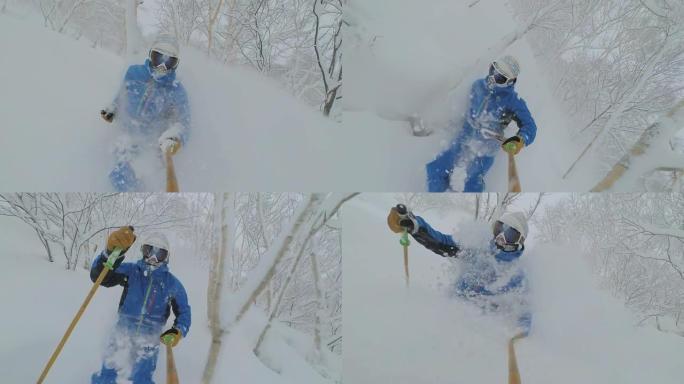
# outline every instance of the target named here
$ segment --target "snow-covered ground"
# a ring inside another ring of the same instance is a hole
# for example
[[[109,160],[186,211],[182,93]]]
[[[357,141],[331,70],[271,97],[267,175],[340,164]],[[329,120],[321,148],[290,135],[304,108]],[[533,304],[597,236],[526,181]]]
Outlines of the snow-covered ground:
[[[44,251],[29,227],[15,219],[0,217],[0,265],[0,282],[0,303],[3,309],[0,318],[3,340],[0,344],[0,375],[3,383],[26,383],[35,381],[92,285],[87,270],[65,271],[60,262],[49,263],[45,260]],[[335,364],[339,365],[339,357],[333,354],[326,355],[326,360],[332,368],[312,367],[306,360],[304,355],[313,342],[311,337],[277,323],[265,341],[263,348],[269,368],[255,356],[252,349],[266,321],[266,316],[258,310],[252,310],[242,322],[225,338],[215,377],[215,383],[301,383],[316,384],[331,383],[333,379],[324,379],[318,371],[327,371],[328,376],[335,377]],[[104,349],[116,320],[116,313],[122,287],[99,289],[48,376],[46,383],[88,383],[92,373],[99,370]],[[192,311],[193,323],[189,334],[174,350],[180,382],[199,383],[210,345],[210,333],[207,326],[206,293],[208,273],[202,263],[180,245],[173,253],[169,268],[182,282],[187,290]],[[165,354],[162,349],[155,376],[156,383],[165,382]],[[139,253],[133,251],[128,260],[139,257]],[[171,238],[171,248],[178,243]]]
[[[346,76],[344,126],[355,136],[362,138],[362,148],[371,147],[376,151],[359,151],[358,156],[365,157],[369,168],[366,173],[378,176],[383,191],[426,191],[425,165],[448,145],[457,132],[446,130],[449,116],[462,116],[467,107],[467,96],[473,81],[487,75],[488,61],[505,54],[513,54],[521,63],[521,72],[516,88],[520,96],[525,99],[538,127],[537,140],[516,157],[523,191],[587,191],[603,176],[593,171],[591,165],[566,180],[561,177],[582,149],[569,138],[571,121],[557,102],[543,68],[528,43],[523,39],[516,42],[505,52],[487,52],[489,48],[520,27],[512,18],[510,10],[499,1],[466,1],[436,0],[428,2],[413,0],[394,0],[391,5],[380,1],[352,1],[344,12],[351,25],[345,54]],[[502,150],[486,178],[486,191],[503,191],[507,190],[507,159]],[[435,133],[427,137],[412,137],[408,122],[398,120],[398,116],[419,113]],[[487,57],[480,67],[471,68],[480,57]],[[512,135],[516,132],[515,124],[511,124],[506,133]]]
[[[120,130],[100,119],[99,110],[111,103],[128,65],[124,59],[110,52],[94,48],[84,39],[77,41],[43,27],[41,17],[30,12],[12,13],[11,8],[7,14],[0,14],[0,175],[3,190],[58,191],[98,191],[111,190],[107,176],[114,164],[109,151]],[[272,81],[248,68],[226,67],[207,58],[205,53],[182,48],[178,77],[188,90],[192,113],[192,129],[188,145],[174,158],[181,191],[234,190],[248,191],[267,190],[349,190],[353,174],[344,171],[352,153],[334,137],[341,125],[292,97]],[[164,174],[159,160],[153,157],[143,171],[146,189],[162,190]]]
[[[374,383],[502,383],[507,381],[507,363],[506,344],[513,332],[505,319],[482,315],[470,305],[449,297],[448,292],[456,277],[447,270],[459,261],[440,257],[413,241],[409,247],[410,287],[405,286],[402,249],[398,237],[387,229],[386,218],[388,209],[398,202],[390,194],[365,194],[346,204],[342,211],[344,234],[344,303],[345,351],[343,372],[345,381],[356,384]],[[647,328],[637,328],[633,317],[621,303],[596,287],[590,271],[579,254],[566,246],[535,244],[533,226],[527,248],[522,258],[531,287],[530,299],[533,313],[533,325],[530,337],[518,342],[516,349],[522,380],[524,384],[567,383],[681,383],[681,358],[684,354],[684,342],[680,337]],[[468,227],[470,216],[460,212],[438,213],[434,212],[416,212],[447,234],[458,227]]]

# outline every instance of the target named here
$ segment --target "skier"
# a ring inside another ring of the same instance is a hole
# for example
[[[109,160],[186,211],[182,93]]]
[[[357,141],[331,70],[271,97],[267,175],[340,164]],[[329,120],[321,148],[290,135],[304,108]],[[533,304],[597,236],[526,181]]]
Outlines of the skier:
[[[190,123],[190,110],[186,91],[180,82],[176,80],[176,69],[179,63],[179,50],[177,41],[172,36],[162,35],[157,38],[149,52],[149,56],[143,65],[132,65],[128,69],[119,92],[111,105],[100,112],[103,119],[110,123],[116,119],[125,132],[114,145],[115,168],[109,174],[110,181],[116,190],[121,192],[142,190],[143,188],[131,164],[142,152],[148,152],[158,144],[162,153],[168,153],[175,155],[187,139]]]
[[[502,313],[516,318],[517,334],[528,335],[531,327],[531,317],[526,300],[527,290],[527,282],[524,272],[517,263],[524,250],[524,242],[528,232],[528,226],[524,213],[514,212],[503,214],[493,225],[493,239],[479,247],[465,248],[451,236],[434,230],[421,216],[416,216],[403,205],[399,204],[391,209],[388,218],[388,225],[394,233],[403,233],[405,229],[415,239],[428,249],[444,257],[455,257],[461,261],[461,272],[454,287],[454,293],[459,297],[475,304],[486,312]]]
[[[93,374],[91,384],[118,384],[117,376],[134,384],[154,384],[152,377],[156,367],[160,340],[174,348],[182,337],[186,337],[191,323],[191,312],[183,284],[168,270],[169,252],[168,242],[164,234],[156,233],[147,236],[141,247],[142,259],[134,263],[123,263],[123,256],[118,259],[114,265],[114,269],[108,273],[101,285],[105,287],[113,287],[119,285],[124,287],[118,309],[118,320],[110,341],[100,372]],[[97,256],[92,265],[90,275],[93,282],[97,279],[109,254],[116,248],[124,249],[122,256],[127,251],[136,239],[132,227],[123,227],[109,235],[106,250]],[[175,316],[173,326],[165,332],[161,332],[172,310]]]
[[[520,69],[518,61],[513,56],[505,56],[491,63],[488,76],[473,83],[469,97],[470,103],[462,129],[452,142],[450,147],[426,166],[429,192],[443,192],[449,190],[457,181],[464,179],[463,192],[480,192],[484,190],[484,177],[493,164],[497,150],[501,146],[504,151],[516,155],[526,146],[532,144],[536,135],[536,125],[523,99],[518,96],[514,88]],[[504,131],[511,121],[515,121],[518,126],[518,134],[504,139]]]

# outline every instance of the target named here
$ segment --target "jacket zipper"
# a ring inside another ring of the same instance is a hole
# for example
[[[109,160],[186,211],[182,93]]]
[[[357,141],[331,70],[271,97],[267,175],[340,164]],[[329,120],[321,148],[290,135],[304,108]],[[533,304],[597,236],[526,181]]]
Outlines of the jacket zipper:
[[[147,303],[151,289],[153,278],[150,273],[150,280],[145,294],[140,316],[136,331],[136,334],[139,334],[139,331],[143,321],[144,316],[146,313],[146,309]]]

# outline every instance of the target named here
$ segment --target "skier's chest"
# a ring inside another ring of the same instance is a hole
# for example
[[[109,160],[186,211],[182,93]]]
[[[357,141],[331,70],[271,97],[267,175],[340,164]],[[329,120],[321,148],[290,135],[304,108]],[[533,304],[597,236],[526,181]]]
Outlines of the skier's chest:
[[[170,296],[165,274],[151,274],[145,275],[144,271],[129,279],[128,291],[129,297],[133,299],[131,304],[142,309],[145,313],[155,313],[161,311],[165,311]]]
[[[497,118],[501,119],[505,118],[506,112],[506,102],[507,98],[502,95],[486,90],[479,90],[472,99],[470,111],[472,116],[475,117],[486,115],[491,115]]]
[[[130,104],[140,113],[159,113],[173,100],[173,91],[172,87],[166,84],[161,84],[151,80],[137,80],[127,82],[127,93]]]

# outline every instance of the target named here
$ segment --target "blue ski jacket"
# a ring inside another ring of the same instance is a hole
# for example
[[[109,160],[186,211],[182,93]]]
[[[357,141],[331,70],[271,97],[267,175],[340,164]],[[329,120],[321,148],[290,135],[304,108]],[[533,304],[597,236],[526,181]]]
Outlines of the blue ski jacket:
[[[421,244],[432,251],[444,257],[457,257],[463,261],[464,267],[458,280],[456,286],[458,293],[467,296],[484,295],[488,296],[505,293],[515,290],[523,289],[526,283],[523,271],[517,267],[516,262],[522,254],[523,250],[512,252],[505,252],[497,248],[493,240],[484,249],[470,249],[464,248],[449,235],[444,234],[433,229],[422,217],[416,216],[420,228],[411,235]],[[503,282],[499,280],[504,277],[504,271],[507,280]],[[494,262],[490,262],[493,256]]]
[[[114,109],[117,113],[117,118],[122,120],[123,124],[134,133],[156,138],[169,128],[175,125],[179,127],[178,137],[184,145],[188,137],[190,126],[190,109],[187,94],[181,83],[176,80],[175,70],[170,72],[163,76],[154,76],[149,59],[142,65],[133,65],[129,67],[125,75],[122,86],[113,103]]]
[[[473,83],[469,97],[470,103],[466,116],[466,123],[463,130],[471,130],[470,134],[475,138],[479,131],[484,139],[493,135],[503,138],[505,128],[514,120],[519,127],[517,135],[521,137],[526,145],[532,144],[535,138],[537,127],[524,100],[520,98],[512,85],[504,87],[490,87],[485,79],[479,79]]]
[[[175,316],[173,326],[179,330],[184,338],[187,334],[191,324],[191,311],[185,289],[179,280],[170,272],[166,263],[154,269],[142,260],[132,263],[122,263],[123,257],[115,263],[113,270],[108,273],[101,285],[105,287],[111,287],[119,285],[124,287],[119,304],[119,318],[118,325],[132,332],[145,334],[158,333],[160,334],[172,310]],[[106,252],[104,251],[97,256],[93,262],[90,273],[91,280],[95,282],[103,268],[107,257]]]

